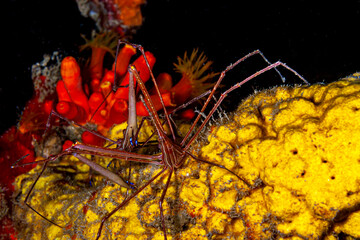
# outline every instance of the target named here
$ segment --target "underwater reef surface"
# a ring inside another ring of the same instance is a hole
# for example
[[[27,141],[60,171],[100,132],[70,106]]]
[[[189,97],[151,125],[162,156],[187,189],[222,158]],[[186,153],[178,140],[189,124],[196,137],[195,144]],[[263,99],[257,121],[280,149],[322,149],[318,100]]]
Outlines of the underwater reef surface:
[[[169,239],[336,239],[341,235],[351,239],[360,238],[360,191],[360,73],[326,85],[319,84],[293,87],[283,86],[256,93],[242,102],[227,122],[211,128],[206,142],[195,142],[191,153],[201,158],[226,167],[249,183],[250,187],[233,174],[221,168],[189,159],[184,164],[173,176],[165,198],[164,209],[166,228]],[[80,163],[73,157],[63,157],[60,161],[52,162],[37,183],[28,201],[37,211],[64,228],[60,228],[43,219],[22,203],[41,168],[40,164],[29,172],[18,177],[16,181],[16,204],[13,218],[21,239],[94,239],[103,217],[123,201],[132,192],[104,180],[102,177],[90,172],[88,166]],[[156,180],[106,221],[100,239],[164,239],[160,221],[159,200],[166,181],[165,175]],[[121,176],[130,176],[129,181],[138,187],[144,184],[162,169],[158,166],[118,161],[108,166],[117,170]],[[139,141],[149,136],[154,130],[149,122],[142,129]],[[121,136],[126,123],[113,127],[110,137]],[[106,167],[112,159],[92,157]],[[143,152],[150,151],[144,148]]]

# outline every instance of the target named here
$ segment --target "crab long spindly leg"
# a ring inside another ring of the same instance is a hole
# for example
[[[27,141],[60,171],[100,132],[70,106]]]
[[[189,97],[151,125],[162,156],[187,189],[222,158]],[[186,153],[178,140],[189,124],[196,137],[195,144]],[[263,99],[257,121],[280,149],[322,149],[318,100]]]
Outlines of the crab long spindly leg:
[[[167,239],[166,232],[166,228],[164,215],[163,210],[163,202],[167,191],[169,186],[172,174],[174,170],[175,169],[170,169],[170,174],[169,172],[168,178],[166,182],[165,188],[163,189],[159,202],[160,213],[162,226],[164,235],[164,239]],[[166,169],[165,167],[164,169]]]
[[[124,182],[121,178],[110,171],[93,162],[82,156],[79,154],[89,154],[99,156],[110,157],[124,160],[128,161],[132,161],[152,164],[157,165],[164,165],[158,160],[161,160],[161,155],[145,155],[123,151],[116,149],[110,149],[102,147],[98,147],[77,143],[72,146],[61,153],[54,156],[48,158],[48,159],[26,164],[33,164],[37,163],[44,162],[42,169],[36,178],[25,198],[24,203],[38,215],[47,221],[56,226],[62,228],[64,227],[47,218],[31,206],[28,202],[30,195],[39,179],[42,175],[50,161],[54,161],[60,157],[67,155],[73,155],[99,173],[103,176],[125,188],[129,188],[133,189]],[[17,164],[12,166],[13,167],[21,166]]]
[[[104,217],[103,218],[101,221],[101,222],[97,235],[96,240],[97,240],[100,238],[102,229],[104,224],[106,221],[108,219],[114,214],[121,208],[137,195],[145,188],[149,185],[162,174],[168,169],[165,167],[158,173],[153,177],[144,185],[137,189],[132,195],[127,198],[119,205]]]
[[[277,62],[272,64],[260,70],[234,85],[230,88],[223,92],[220,97],[211,110],[199,128],[202,129],[207,123],[212,115],[219,106],[221,103],[229,93],[236,89],[240,87],[247,82],[256,77],[266,72],[279,66],[282,66],[290,71],[306,83],[308,83],[303,77],[294,70],[288,66],[284,63],[283,63],[279,61]],[[185,146],[184,149],[186,150],[191,146],[192,142],[196,139],[200,132],[198,131],[197,131],[188,142]],[[225,72],[234,67],[240,61],[238,61],[234,64],[230,65],[227,69],[223,71],[217,83],[217,84],[221,82],[225,75]],[[205,109],[205,105],[201,111],[201,114]],[[207,100],[211,99],[208,99],[213,95],[211,93]],[[191,129],[190,129],[188,133],[189,133]]]
[[[132,189],[129,185],[116,174],[105,168],[88,159],[77,153],[73,153],[72,155],[79,159],[81,161],[86,164],[91,168],[103,176],[107,178],[113,182],[123,187],[130,189]]]
[[[36,179],[32,185],[31,185],[30,189],[25,198],[24,202],[28,208],[29,207],[32,210],[38,215],[45,220],[56,226],[60,228],[62,228],[64,227],[57,224],[53,221],[47,218],[40,213],[35,209],[28,203],[28,198],[29,200],[30,195],[34,188],[37,182],[45,170],[49,161],[47,161],[42,168],[42,169],[36,178]]]
[[[67,153],[62,154],[64,155],[68,154],[67,155],[75,153],[82,154],[89,154],[97,156],[109,157],[123,160],[128,161],[147,163],[157,165],[163,165],[158,161],[161,160],[161,155],[147,155],[115,149],[109,149],[109,148],[93,146],[79,143],[78,143],[69,148]]]
[[[200,119],[201,115],[205,110],[213,96],[216,90],[220,85],[227,72],[231,70],[240,63],[244,61],[248,58],[257,54],[259,54],[269,66],[264,69],[269,69],[275,69],[276,71],[280,76],[283,82],[284,78],[276,68],[278,65],[268,68],[271,64],[265,57],[261,51],[260,50],[256,50],[252,52],[239,59],[235,62],[234,63],[229,65],[224,71],[222,71],[218,80],[214,86],[211,92],[197,117],[194,121],[192,125],[184,138],[180,144],[182,146],[183,146],[187,145],[186,150],[190,145],[190,144],[186,142],[190,134],[191,134],[195,127],[197,123]],[[305,84],[309,84],[304,78],[297,73],[294,75],[297,75]],[[265,70],[263,69],[259,71]],[[191,142],[193,141],[192,139]]]
[[[53,110],[51,110],[50,114],[47,121],[46,128],[46,129],[43,135],[43,139],[46,136],[47,132],[51,125],[51,122],[52,116],[55,116],[61,119],[66,121],[69,125],[73,125],[91,133],[92,134],[107,141],[112,142],[112,144],[117,144],[118,142],[109,138],[106,137],[95,131],[93,131],[83,126],[82,125],[70,120],[65,117],[61,116],[60,114]]]

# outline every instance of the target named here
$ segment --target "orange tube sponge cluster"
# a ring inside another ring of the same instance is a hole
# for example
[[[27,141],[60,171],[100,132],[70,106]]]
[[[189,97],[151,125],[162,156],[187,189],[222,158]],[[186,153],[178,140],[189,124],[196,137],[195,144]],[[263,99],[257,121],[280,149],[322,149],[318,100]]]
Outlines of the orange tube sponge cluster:
[[[115,65],[112,70],[106,70],[103,75],[102,63],[104,54],[92,55],[92,59],[89,67],[91,80],[90,83],[91,91],[90,93],[87,85],[82,82],[82,79],[80,67],[76,60],[71,56],[64,58],[61,64],[61,72],[62,80],[59,81],[56,88],[58,98],[58,102],[55,109],[63,116],[78,123],[83,124],[89,121],[96,123],[103,132],[114,124],[118,124],[127,120],[128,110],[128,92],[129,76],[127,69],[130,62],[130,58],[136,53],[136,49],[126,44],[121,50],[116,61],[116,66],[117,78],[121,80],[120,86],[116,92],[112,93],[115,82],[114,77]],[[140,76],[145,83],[150,77],[149,71],[146,64],[143,56],[139,56],[133,64],[140,73]],[[149,52],[145,54],[152,68],[156,61],[154,55]],[[102,49],[98,47],[94,47],[93,51]],[[97,65],[101,61],[101,68]],[[167,104],[169,107],[173,104]],[[147,112],[142,114],[147,115]]]
[[[334,240],[341,236],[345,236],[349,239],[356,239],[360,237],[359,221],[360,217],[360,165],[359,161],[360,141],[360,73],[327,85],[317,85],[298,87],[278,87],[258,93],[246,99],[230,117],[229,121],[211,129],[207,142],[193,148],[192,153],[203,159],[225,166],[251,184],[250,188],[233,174],[221,168],[198,162],[190,158],[173,174],[163,205],[168,239],[284,239],[319,239]],[[63,237],[75,239],[92,239],[96,236],[102,217],[115,208],[128,196],[125,189],[113,184],[106,184],[96,190],[96,194],[89,194],[89,188],[72,193],[67,189],[59,193],[56,183],[62,180],[62,175],[50,173],[40,179],[31,201],[31,205],[59,224],[63,224],[71,227],[62,229],[48,223],[28,208],[19,207],[15,209],[16,217],[27,221],[21,229],[21,236],[28,236],[33,232],[40,239]],[[158,179],[106,221],[100,240],[115,237],[119,239],[164,239],[161,227],[158,201],[166,182],[166,177]],[[140,187],[159,172],[162,168],[148,164],[131,166],[131,182]],[[23,199],[28,190],[28,182],[41,170],[38,166],[35,170],[18,178],[16,188],[23,193],[18,196]],[[126,126],[117,125],[111,133],[109,137],[118,137]],[[146,122],[139,136],[152,131]],[[125,162],[120,161],[120,169],[128,168]],[[53,197],[43,198],[45,189]],[[71,189],[75,186],[64,184],[65,188]],[[81,178],[84,172],[79,173],[74,178]]]
[[[56,88],[58,99],[56,110],[63,116],[80,124],[84,124],[90,121],[97,125],[99,131],[105,134],[107,130],[115,124],[121,123],[127,120],[128,115],[129,83],[129,78],[128,67],[132,58],[136,53],[136,49],[130,45],[124,45],[120,50],[111,70],[103,68],[104,56],[106,52],[113,53],[115,34],[97,34],[93,40],[87,42],[81,49],[82,51],[87,47],[91,47],[92,52],[90,63],[82,69],[74,58],[70,56],[63,59],[61,63],[61,74],[62,80],[58,81]],[[184,59],[178,58],[178,64],[175,64],[176,70],[182,74],[182,78],[173,86],[172,76],[167,73],[160,73],[156,79],[165,107],[172,108],[185,102],[196,95],[200,94],[213,85],[206,82],[217,74],[212,73],[204,74],[211,65],[202,52],[199,56],[195,49],[189,58],[185,52]],[[140,55],[132,64],[137,70],[141,79],[145,84],[150,78],[150,72],[146,62],[144,56]],[[156,110],[162,110],[162,105],[159,97],[154,88],[149,91],[155,106]],[[137,105],[137,116],[149,116],[147,109],[140,100]],[[155,66],[156,59],[154,55],[149,52],[145,52],[145,56],[151,69]],[[184,118],[190,120],[194,114],[188,111]],[[46,112],[48,112],[53,102],[48,100]],[[139,86],[135,91],[139,94]],[[117,91],[113,92],[114,87]],[[114,79],[116,70],[116,79]],[[85,83],[83,79],[87,79]]]

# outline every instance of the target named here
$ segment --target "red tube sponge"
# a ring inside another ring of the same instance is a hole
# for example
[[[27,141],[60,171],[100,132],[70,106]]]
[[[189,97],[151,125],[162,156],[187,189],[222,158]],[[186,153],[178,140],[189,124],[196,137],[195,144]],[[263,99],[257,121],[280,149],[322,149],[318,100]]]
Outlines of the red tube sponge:
[[[82,135],[82,141],[83,143],[102,147],[104,145],[105,141],[106,140],[102,138],[97,136],[92,133],[88,131],[84,131]]]
[[[108,70],[104,75],[104,76],[101,81],[101,83],[106,82],[104,81],[108,81],[112,84],[114,84],[114,71]]]
[[[167,92],[161,94],[165,107],[173,107],[175,106],[172,101],[172,94],[171,92]],[[136,103],[137,116],[149,116],[149,114],[146,108],[142,102],[140,101]],[[161,110],[162,109],[162,105],[159,96],[155,94],[150,96],[156,110],[157,111]]]
[[[113,65],[112,70],[114,73],[115,69],[115,63],[116,65],[116,74],[120,77],[126,74],[128,66],[130,62],[131,57],[136,53],[136,49],[135,48],[131,46],[126,44],[120,51],[116,60]]]
[[[87,114],[83,108],[77,105],[72,102],[68,102],[62,101],[58,103],[56,107],[57,112],[63,116],[80,124],[82,124],[86,122],[87,120]]]
[[[67,90],[63,81],[61,80],[59,80],[56,86],[56,90],[59,102],[62,101],[64,101],[71,102],[72,100]]]
[[[105,109],[106,103],[104,102],[104,98],[101,92],[95,92],[90,96],[89,101],[90,112],[92,116],[92,121],[99,125],[101,125],[105,124],[106,120],[102,114],[100,113]]]
[[[73,102],[79,106],[81,106],[88,114],[89,110],[88,101],[87,97],[84,92],[82,86],[82,80],[80,74],[80,67],[74,57],[68,56],[63,59],[61,65],[61,75],[64,82],[65,87],[71,98],[72,102]]]
[[[145,57],[141,56],[135,60],[133,64],[136,69],[138,72],[140,77],[144,83],[150,78],[150,71],[149,71],[144,58]],[[118,99],[123,99],[128,100],[128,96],[129,88],[128,90],[129,78],[129,73],[127,73],[124,78],[120,85],[115,94],[115,98]],[[156,61],[156,59],[153,54],[149,52],[145,52],[145,55],[149,63],[151,69],[152,69]]]
[[[173,84],[172,80],[172,76],[169,74],[165,72],[166,73],[161,73],[157,76],[156,81],[159,89],[162,90],[169,90],[171,89]]]
[[[127,120],[128,114],[128,106],[127,101],[122,99],[117,99],[119,100],[116,100],[114,104],[113,104],[109,114],[107,124],[106,122],[106,127],[110,127],[114,124],[122,123],[123,122]]]

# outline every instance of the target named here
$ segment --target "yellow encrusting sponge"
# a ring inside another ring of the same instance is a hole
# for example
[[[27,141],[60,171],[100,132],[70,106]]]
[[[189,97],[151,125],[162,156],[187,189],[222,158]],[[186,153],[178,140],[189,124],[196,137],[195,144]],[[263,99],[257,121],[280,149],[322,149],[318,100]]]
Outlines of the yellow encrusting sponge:
[[[203,143],[191,150],[193,154],[205,160],[224,166],[236,174],[221,168],[189,158],[173,175],[163,205],[168,239],[320,239],[335,239],[340,233],[352,239],[360,237],[360,75],[358,73],[327,85],[320,84],[294,87],[283,86],[257,93],[244,100],[228,122],[211,129],[207,143]],[[40,179],[29,202],[42,213],[57,216],[53,220],[61,223],[70,219],[71,225],[67,228],[61,229],[44,221],[31,210],[24,207],[15,209],[16,216],[28,216],[22,218],[26,226],[22,228],[23,233],[37,232],[33,239],[84,239],[94,239],[102,218],[125,199],[127,190],[111,183],[103,184],[91,191],[76,186],[76,193],[70,189],[63,191],[62,196],[58,191],[55,199],[41,197],[47,193],[52,193],[53,185],[60,181],[61,175],[55,173],[53,177],[45,176]],[[116,213],[106,221],[100,239],[164,239],[160,220],[159,199],[167,179],[166,174],[156,180]],[[161,167],[148,164],[132,164],[130,181],[138,187],[143,185],[160,171]],[[19,177],[16,187],[26,193],[29,188],[30,175],[39,172],[38,168],[25,176]],[[121,172],[124,178],[129,170],[129,166],[120,162]],[[73,207],[67,202],[72,198],[77,207]],[[67,215],[68,209],[73,209],[72,213]],[[238,178],[245,179],[249,186]],[[143,131],[151,126],[146,125]]]

